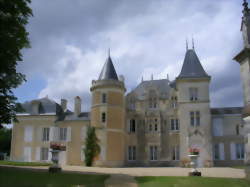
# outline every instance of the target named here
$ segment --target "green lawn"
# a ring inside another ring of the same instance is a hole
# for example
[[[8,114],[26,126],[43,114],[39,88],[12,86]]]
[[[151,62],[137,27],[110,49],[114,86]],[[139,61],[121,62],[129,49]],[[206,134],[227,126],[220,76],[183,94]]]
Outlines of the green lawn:
[[[138,182],[139,186],[140,187],[152,187],[150,186],[157,187],[207,187],[250,187],[250,182],[243,179],[220,178],[200,177],[136,177],[136,181]]]
[[[63,173],[65,172],[53,174],[46,171],[38,171],[16,168],[0,167],[0,186],[51,186],[63,186],[81,185],[90,186],[104,186],[104,181],[110,176],[108,175],[83,174],[77,173]]]
[[[49,166],[52,164],[50,163],[34,162],[24,162],[10,161],[0,160],[0,165],[6,165],[21,166]]]

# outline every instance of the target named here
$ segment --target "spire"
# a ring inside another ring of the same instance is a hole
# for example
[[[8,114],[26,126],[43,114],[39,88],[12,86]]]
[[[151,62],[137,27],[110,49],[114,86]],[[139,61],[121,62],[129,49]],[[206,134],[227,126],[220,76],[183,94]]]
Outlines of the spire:
[[[151,80],[153,80],[153,74],[151,74]]]
[[[97,80],[110,80],[110,79],[114,80],[118,80],[117,74],[114,67],[112,60],[110,56],[110,49],[109,47],[108,53],[108,57],[105,63],[99,76],[99,79]]]
[[[241,25],[241,29],[243,37],[244,45],[245,48],[250,48],[250,10],[248,6],[248,2],[245,0],[244,0],[242,6],[243,4],[243,8],[244,8],[242,12],[243,12],[242,22]]]
[[[192,36],[192,49],[195,50],[194,39]]]
[[[186,39],[186,51],[188,51],[188,39]]]
[[[196,78],[205,77],[209,77],[208,75],[203,68],[198,57],[196,53],[193,49],[189,49],[186,53],[182,68],[181,72],[178,77],[179,78]]]
[[[143,77],[142,75],[141,82],[145,81],[143,79]]]

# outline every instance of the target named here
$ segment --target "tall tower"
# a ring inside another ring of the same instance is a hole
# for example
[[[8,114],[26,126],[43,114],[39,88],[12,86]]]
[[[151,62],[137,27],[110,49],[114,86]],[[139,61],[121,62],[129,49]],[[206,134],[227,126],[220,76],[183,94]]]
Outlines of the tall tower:
[[[184,61],[181,72],[176,79],[177,91],[179,107],[178,114],[180,121],[180,159],[188,159],[189,149],[192,148],[198,148],[200,151],[200,156],[197,165],[201,167],[205,165],[207,160],[212,160],[211,132],[211,117],[210,110],[209,87],[211,77],[205,72],[195,51],[193,46],[193,49],[187,49]]]
[[[240,69],[243,88],[244,100],[243,118],[245,123],[244,132],[246,133],[246,137],[248,137],[248,142],[246,145],[246,157],[245,161],[250,164],[250,9],[248,8],[248,4],[246,0],[244,0],[243,5],[243,14],[241,26],[241,31],[243,36],[244,46],[243,50],[235,57],[234,58],[240,65]],[[249,176],[250,178],[250,173]]]
[[[92,85],[90,89],[92,93],[91,121],[91,126],[96,127],[97,136],[100,142],[101,150],[101,154],[97,159],[95,163],[100,166],[104,166],[113,167],[123,166],[124,162],[125,152],[125,136],[124,132],[125,118],[125,103],[124,94],[126,90],[124,84],[124,80],[119,80],[112,62],[112,60],[109,53],[109,55],[103,67],[98,80],[92,81]]]

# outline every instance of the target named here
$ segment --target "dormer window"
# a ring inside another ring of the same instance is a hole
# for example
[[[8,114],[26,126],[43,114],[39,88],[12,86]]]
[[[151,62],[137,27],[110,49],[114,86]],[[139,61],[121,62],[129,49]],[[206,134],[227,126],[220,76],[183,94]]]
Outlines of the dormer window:
[[[190,101],[197,101],[198,99],[198,88],[189,88],[189,91]]]
[[[171,108],[176,108],[177,106],[177,96],[172,96],[171,99]]]
[[[149,98],[149,108],[157,108],[157,98],[156,97],[153,97]]]

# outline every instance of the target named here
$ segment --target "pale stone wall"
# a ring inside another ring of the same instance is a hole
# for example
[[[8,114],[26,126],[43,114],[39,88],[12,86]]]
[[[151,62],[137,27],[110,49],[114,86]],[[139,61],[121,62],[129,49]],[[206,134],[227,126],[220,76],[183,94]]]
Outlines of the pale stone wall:
[[[243,87],[244,99],[244,103],[245,105],[250,104],[250,72],[249,74],[250,70],[250,62],[248,58],[246,58],[241,64],[240,66],[241,76],[242,83]]]
[[[42,134],[41,129],[45,127],[52,127],[54,124],[55,118],[56,120],[55,116],[45,116],[47,115],[39,116],[36,115],[32,116],[18,116],[18,121],[20,122],[15,122],[13,125],[12,137],[11,146],[11,152],[10,156],[12,160],[15,160],[24,161],[24,147],[30,147],[31,149],[31,161],[38,161],[36,157],[36,149],[39,147],[49,147],[49,142],[44,142],[42,141],[41,132]],[[24,130],[26,126],[28,126],[32,127],[32,141],[28,142],[24,142]]]

